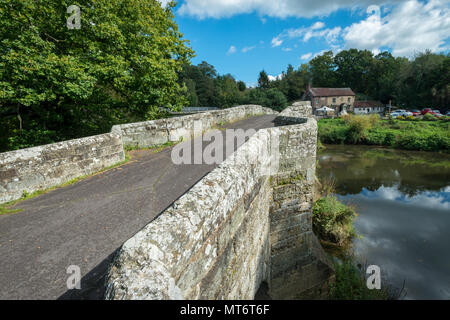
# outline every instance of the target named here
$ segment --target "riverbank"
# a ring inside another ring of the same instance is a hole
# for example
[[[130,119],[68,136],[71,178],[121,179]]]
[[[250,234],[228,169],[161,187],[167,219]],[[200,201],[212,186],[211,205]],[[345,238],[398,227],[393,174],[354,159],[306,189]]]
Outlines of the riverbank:
[[[421,120],[381,120],[377,115],[371,116],[349,116],[337,119],[323,119],[318,121],[319,131],[319,138],[322,143],[329,144],[350,144],[373,145],[406,150],[429,151],[450,153],[450,121],[446,120],[437,120],[433,121]]]
[[[358,236],[352,240],[351,252],[354,256],[352,268],[367,264],[380,266],[381,272],[381,286],[391,285],[394,289],[394,297],[409,299],[450,299],[450,293],[448,268],[450,257],[445,254],[450,249],[450,218],[448,214],[450,207],[450,154],[429,152],[400,150],[382,147],[358,145],[325,145],[318,155],[317,177],[322,181],[334,179],[334,189],[332,193],[341,203],[348,204],[359,214],[353,225]],[[324,249],[333,256],[341,254],[334,247],[322,242]],[[336,271],[351,275],[346,265],[341,268],[334,267]],[[352,278],[348,276],[337,277],[338,281]],[[405,284],[402,294],[398,293]]]

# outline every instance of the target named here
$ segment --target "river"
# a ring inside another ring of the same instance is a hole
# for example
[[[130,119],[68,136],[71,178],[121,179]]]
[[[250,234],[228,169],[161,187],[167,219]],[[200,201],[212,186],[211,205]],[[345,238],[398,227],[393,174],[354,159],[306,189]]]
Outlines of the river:
[[[450,299],[450,155],[446,154],[405,151],[366,146],[326,145],[326,149],[320,152],[318,173],[319,179],[334,179],[336,186],[336,194],[343,202],[355,206],[358,216],[354,226],[361,237],[354,240],[353,249],[359,262],[380,266],[382,273],[382,281],[400,288],[405,281],[405,299]]]

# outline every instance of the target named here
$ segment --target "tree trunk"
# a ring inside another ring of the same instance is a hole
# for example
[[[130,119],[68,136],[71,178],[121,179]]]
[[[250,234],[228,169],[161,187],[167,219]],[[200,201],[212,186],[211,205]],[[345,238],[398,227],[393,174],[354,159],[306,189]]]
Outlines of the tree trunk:
[[[20,104],[18,104],[17,107],[17,117],[19,121],[19,128],[21,132],[23,128],[23,124],[22,121],[23,123],[20,113]]]

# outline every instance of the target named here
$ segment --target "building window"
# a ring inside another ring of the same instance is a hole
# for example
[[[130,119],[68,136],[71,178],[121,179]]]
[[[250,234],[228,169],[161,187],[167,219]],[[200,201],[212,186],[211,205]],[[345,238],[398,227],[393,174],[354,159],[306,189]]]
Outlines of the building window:
[[[336,98],[333,98],[332,102],[333,100],[333,103],[336,103]]]
[[[348,103],[351,103],[351,98],[349,97],[348,99]]]

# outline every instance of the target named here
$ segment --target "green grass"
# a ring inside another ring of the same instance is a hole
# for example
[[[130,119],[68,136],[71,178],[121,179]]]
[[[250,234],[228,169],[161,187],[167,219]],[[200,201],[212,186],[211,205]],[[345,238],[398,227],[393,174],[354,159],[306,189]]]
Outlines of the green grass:
[[[412,121],[392,120],[381,120],[369,122],[362,117],[370,118],[366,116],[354,116],[349,119],[323,119],[319,121],[319,138],[322,143],[331,144],[358,144],[384,146],[394,148],[407,150],[430,151],[450,153],[450,121],[446,120],[436,120],[432,121],[416,120]]]
[[[339,247],[346,247],[356,235],[353,223],[357,215],[353,208],[342,203],[335,196],[329,195],[316,201],[312,209],[313,217],[313,225],[314,233],[318,236],[321,241],[325,241],[333,244]]]
[[[380,290],[374,289],[372,290],[367,287],[366,276],[367,265],[363,265],[355,262],[355,259],[351,256],[347,256],[341,259],[334,259],[333,263],[336,279],[334,284],[330,286],[329,299],[334,300],[395,300],[400,298],[403,293],[403,288],[399,290],[388,284],[382,274],[381,288]]]

